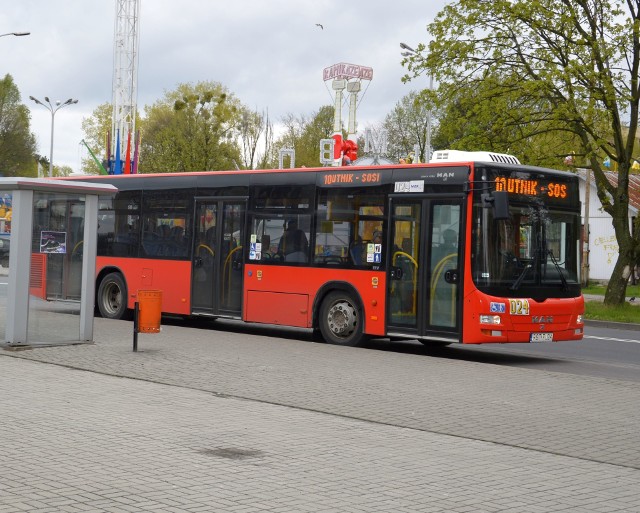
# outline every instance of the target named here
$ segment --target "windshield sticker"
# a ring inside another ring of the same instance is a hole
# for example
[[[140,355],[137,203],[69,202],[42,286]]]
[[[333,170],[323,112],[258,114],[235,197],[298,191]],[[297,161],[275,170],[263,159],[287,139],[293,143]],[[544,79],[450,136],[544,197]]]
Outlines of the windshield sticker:
[[[529,303],[527,299],[509,299],[510,311],[510,315],[530,315],[529,307]]]
[[[251,242],[250,244],[249,259],[252,260],[261,260],[262,243]]]
[[[505,313],[506,311],[506,305],[503,303],[495,302],[491,302],[490,305],[490,312],[493,313]]]

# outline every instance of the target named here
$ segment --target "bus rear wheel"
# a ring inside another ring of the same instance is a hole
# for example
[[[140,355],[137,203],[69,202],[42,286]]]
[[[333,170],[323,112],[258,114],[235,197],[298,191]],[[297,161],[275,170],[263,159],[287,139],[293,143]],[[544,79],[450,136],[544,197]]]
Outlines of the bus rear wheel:
[[[319,323],[320,330],[324,339],[328,343],[346,346],[355,346],[362,342],[363,338],[363,323],[361,310],[355,300],[348,293],[336,291],[328,294],[321,304]]]
[[[104,277],[100,284],[98,289],[97,304],[100,314],[103,318],[116,319],[124,319],[128,316],[127,303],[127,295],[125,282],[121,274],[117,273],[110,273]]]

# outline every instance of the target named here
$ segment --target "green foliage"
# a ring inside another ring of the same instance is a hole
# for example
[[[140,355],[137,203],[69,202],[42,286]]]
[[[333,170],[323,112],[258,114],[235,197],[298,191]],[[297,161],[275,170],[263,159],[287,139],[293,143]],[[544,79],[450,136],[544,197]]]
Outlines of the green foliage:
[[[56,166],[54,163],[53,176],[62,177],[70,176],[73,171],[71,167],[66,165],[62,166]]]
[[[82,120],[82,129],[85,135],[84,140],[99,161],[107,160],[107,136],[111,133],[112,123],[113,107],[111,103],[104,103],[95,108],[91,116]],[[86,174],[100,174],[100,169],[96,162],[90,156],[82,159],[82,171]],[[139,126],[137,120],[135,126]]]
[[[417,47],[418,54],[404,61],[409,71],[408,80],[425,70],[433,74],[440,85],[439,90],[450,103],[471,93],[477,98],[472,110],[463,105],[463,110],[477,115],[489,129],[491,141],[497,141],[503,147],[512,140],[512,153],[518,154],[516,144],[529,143],[528,156],[538,145],[553,155],[556,149],[577,140],[575,151],[577,162],[592,169],[604,211],[611,215],[620,252],[610,280],[605,303],[615,304],[624,301],[626,268],[640,257],[640,230],[633,237],[628,222],[629,210],[628,177],[632,162],[639,117],[640,10],[636,2],[617,0],[593,0],[587,3],[568,0],[456,0],[445,7],[428,27],[432,38],[425,56],[426,46]],[[605,156],[617,165],[618,181],[614,184],[606,178],[602,165]],[[537,144],[538,136],[554,133],[542,140],[546,144]],[[560,134],[559,147],[554,134]],[[548,155],[537,159],[543,163]]]
[[[388,135],[388,146],[387,155],[393,160],[397,161],[401,158],[405,158],[414,151],[414,145],[418,143],[419,153],[418,157],[420,162],[426,162],[425,154],[426,146],[427,122],[430,109],[432,117],[432,133],[435,132],[434,121],[437,117],[437,112],[430,97],[415,92],[411,92],[398,101],[394,108],[386,117],[383,126]],[[432,148],[436,147],[432,142]]]
[[[462,84],[456,89],[440,88],[437,103],[440,109],[440,121],[433,138],[433,146],[437,149],[455,149],[471,151],[490,151],[515,155],[522,162],[532,165],[569,169],[565,164],[565,157],[573,152],[581,144],[576,136],[567,131],[554,129],[554,125],[544,118],[536,119],[538,113],[543,110],[544,106],[533,104],[527,107],[520,92],[515,89],[496,96],[495,92],[501,88],[501,81],[505,77],[486,75],[483,80],[472,85]]]
[[[35,137],[30,130],[30,113],[27,107],[21,103],[20,93],[11,76],[7,74],[0,82],[0,175],[5,176],[37,176],[37,164],[35,159],[36,145]]]
[[[597,284],[590,283],[589,286],[582,288],[582,293],[590,295],[600,295],[604,296],[606,292],[606,286]],[[637,297],[640,304],[640,285],[628,285],[626,292],[628,296]]]
[[[635,323],[640,324],[640,306],[634,305],[627,303],[612,306],[606,305],[599,301],[587,301],[585,304],[585,318],[589,320],[598,320],[628,323]]]
[[[187,84],[180,84],[175,91],[166,93],[165,97],[146,109],[147,116],[144,122],[140,155],[140,172],[174,172],[233,169],[239,167],[240,157],[240,150],[234,138],[236,130],[241,118],[241,106],[238,100],[220,84],[215,82],[200,82],[195,85]]]

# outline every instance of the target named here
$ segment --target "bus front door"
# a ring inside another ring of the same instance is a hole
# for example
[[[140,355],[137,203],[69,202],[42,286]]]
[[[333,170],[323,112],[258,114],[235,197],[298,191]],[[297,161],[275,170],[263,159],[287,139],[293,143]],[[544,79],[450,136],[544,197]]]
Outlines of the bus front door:
[[[246,208],[246,200],[237,200],[209,198],[205,199],[196,199],[196,210],[194,234],[195,243],[192,270],[192,314],[210,315],[240,318],[242,305],[243,249],[242,245]]]
[[[461,338],[459,294],[461,290],[462,271],[460,265],[462,261],[458,246],[462,236],[462,201],[457,199],[410,199],[393,197],[391,204],[391,249],[388,270],[387,332],[392,335],[444,342],[457,342]]]

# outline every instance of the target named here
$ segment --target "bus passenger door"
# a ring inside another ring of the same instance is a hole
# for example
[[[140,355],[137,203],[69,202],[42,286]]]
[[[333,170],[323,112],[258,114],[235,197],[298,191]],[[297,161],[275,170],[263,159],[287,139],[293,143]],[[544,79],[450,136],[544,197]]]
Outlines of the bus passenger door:
[[[246,208],[246,200],[196,199],[195,236],[192,271],[192,313],[236,317],[240,317],[242,305],[243,250],[242,246]]]
[[[457,242],[461,240],[462,200],[392,198],[391,209],[391,247],[388,271],[387,331],[391,335],[412,336],[444,342],[454,342],[459,340],[460,331],[459,292],[461,288],[462,271],[459,265],[462,261]]]

